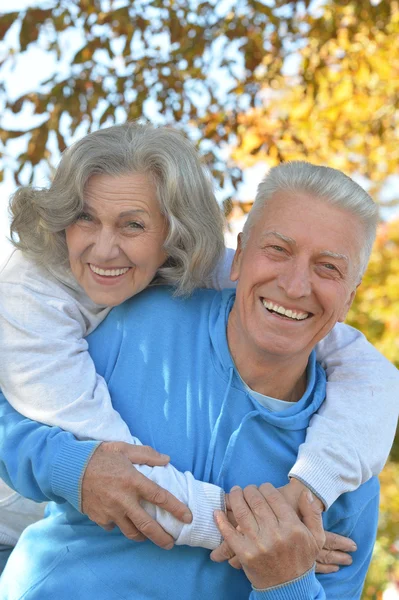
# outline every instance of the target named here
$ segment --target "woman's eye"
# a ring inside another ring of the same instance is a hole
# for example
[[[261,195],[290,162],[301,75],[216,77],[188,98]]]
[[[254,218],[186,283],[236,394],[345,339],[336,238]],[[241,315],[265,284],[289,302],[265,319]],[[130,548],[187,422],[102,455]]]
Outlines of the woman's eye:
[[[126,227],[130,229],[137,230],[143,230],[144,228],[142,224],[137,222],[130,222],[126,224]]]
[[[84,221],[92,221],[92,220],[91,216],[87,213],[82,212],[79,216],[78,214],[77,220]]]

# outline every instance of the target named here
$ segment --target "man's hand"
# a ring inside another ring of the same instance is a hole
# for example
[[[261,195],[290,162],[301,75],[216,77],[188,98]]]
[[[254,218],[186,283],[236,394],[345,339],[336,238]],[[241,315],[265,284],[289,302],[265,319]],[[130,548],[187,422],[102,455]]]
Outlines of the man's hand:
[[[235,553],[252,585],[259,589],[271,587],[290,581],[302,575],[312,567],[318,553],[323,546],[325,538],[322,524],[320,508],[314,501],[310,502],[309,498],[314,498],[306,492],[301,494],[299,506],[303,521],[299,519],[292,507],[285,500],[281,493],[270,484],[263,484],[260,488],[249,486],[243,490],[237,487],[233,488],[229,496],[231,507],[238,524],[237,528],[230,524],[225,514],[218,510],[215,514],[216,522],[222,535],[230,548]]]
[[[148,538],[162,548],[169,549],[173,547],[174,539],[157,524],[140,505],[140,500],[145,500],[162,508],[184,523],[190,523],[192,519],[191,511],[170,493],[137,471],[132,463],[154,466],[165,466],[169,461],[169,457],[158,452],[147,446],[137,446],[121,442],[102,442],[95,451],[87,465],[82,482],[82,511],[93,521],[108,531],[117,525],[127,538],[136,541],[142,541]]]
[[[316,573],[330,573],[337,572],[340,566],[347,566],[352,564],[352,558],[349,553],[357,550],[357,546],[351,539],[335,533],[325,532],[325,542],[323,547],[318,554],[316,558]],[[307,487],[299,481],[291,478],[290,483],[282,487],[278,488],[286,500],[299,516],[299,500],[302,492],[307,491]],[[240,569],[242,568],[238,559],[224,540],[219,547],[212,551],[211,555],[211,559],[216,562],[221,562],[228,561],[233,568]],[[233,526],[237,526],[231,508],[229,494],[225,494],[227,519]],[[324,510],[324,505],[317,497],[313,498],[320,510]]]

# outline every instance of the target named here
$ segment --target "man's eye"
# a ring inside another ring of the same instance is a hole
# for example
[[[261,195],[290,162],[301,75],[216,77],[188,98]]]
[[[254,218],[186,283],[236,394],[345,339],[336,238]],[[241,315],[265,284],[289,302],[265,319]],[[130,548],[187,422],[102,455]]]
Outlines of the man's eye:
[[[333,264],[329,263],[323,263],[323,266],[328,270],[334,271],[338,272],[338,271],[337,267]]]
[[[277,245],[273,245],[270,247],[278,252],[283,252],[285,251],[284,248]]]

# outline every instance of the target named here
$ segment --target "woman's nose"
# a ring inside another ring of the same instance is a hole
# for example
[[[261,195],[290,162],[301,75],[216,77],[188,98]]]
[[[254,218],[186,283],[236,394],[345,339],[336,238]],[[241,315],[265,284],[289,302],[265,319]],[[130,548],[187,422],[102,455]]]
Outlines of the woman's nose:
[[[99,231],[96,234],[92,248],[92,260],[96,260],[97,263],[106,262],[114,259],[119,256],[120,250],[116,234],[110,229],[103,228]]]

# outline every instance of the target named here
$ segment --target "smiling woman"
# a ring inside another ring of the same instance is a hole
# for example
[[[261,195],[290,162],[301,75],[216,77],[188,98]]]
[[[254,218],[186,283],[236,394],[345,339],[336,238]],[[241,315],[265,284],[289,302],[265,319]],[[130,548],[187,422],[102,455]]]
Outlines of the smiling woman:
[[[12,216],[11,231],[15,246],[38,264],[57,269],[69,267],[69,250],[66,243],[66,232],[86,222],[92,243],[95,237],[100,253],[116,253],[114,233],[119,232],[119,241],[129,236],[122,236],[122,230],[143,230],[142,240],[155,241],[158,248],[162,237],[164,255],[156,257],[155,264],[164,257],[164,261],[154,267],[150,259],[148,268],[156,278],[156,282],[174,285],[177,293],[185,295],[200,285],[209,284],[211,275],[224,252],[223,217],[215,198],[211,182],[192,144],[176,130],[133,123],[95,131],[75,143],[64,154],[49,188],[39,189],[27,187],[21,188],[14,194],[10,206]],[[100,228],[96,212],[107,215],[111,206],[114,220],[121,212],[142,210],[139,220],[123,216],[111,233],[110,223],[104,221]],[[157,231],[160,235],[159,239],[153,238]],[[105,250],[109,240],[113,245]]]
[[[71,270],[76,279],[91,299],[99,305],[115,306],[146,288],[154,278],[158,270],[165,262],[167,258],[164,246],[168,231],[167,220],[160,210],[155,183],[146,174],[132,173],[116,177],[104,174],[94,175],[89,179],[84,192],[84,210],[73,224],[66,229],[66,240]]]
[[[16,249],[0,273],[1,294],[0,313],[1,336],[0,361],[0,386],[10,403],[23,414],[46,424],[61,426],[79,438],[140,444],[112,405],[104,379],[98,375],[87,351],[86,335],[98,326],[112,307],[137,294],[151,284],[171,284],[177,295],[187,295],[196,287],[216,283],[220,273],[215,269],[224,252],[223,217],[214,195],[212,185],[193,146],[175,129],[128,123],[89,134],[65,151],[49,188],[21,187],[11,199],[11,231]],[[160,505],[172,514],[162,512],[159,521],[176,535],[171,536],[147,515],[138,500],[129,499],[129,507],[136,507],[135,520],[125,519],[119,525],[126,535],[137,538],[140,534],[132,521],[147,523],[147,536],[163,546],[169,546],[192,517],[185,494],[183,504],[165,490],[179,486],[193,497],[206,496],[204,503],[212,520],[212,507],[222,507],[220,488],[207,484],[197,484],[191,474],[181,474],[172,467],[151,469],[145,465],[132,472],[140,479],[133,484],[141,489],[140,501],[153,500],[148,510],[154,516],[154,505]],[[164,465],[168,458],[129,446],[130,457],[140,464]],[[0,543],[2,530],[13,517],[3,505],[0,509]],[[16,354],[23,369],[17,373],[13,367]],[[221,538],[213,526],[212,543]]]

